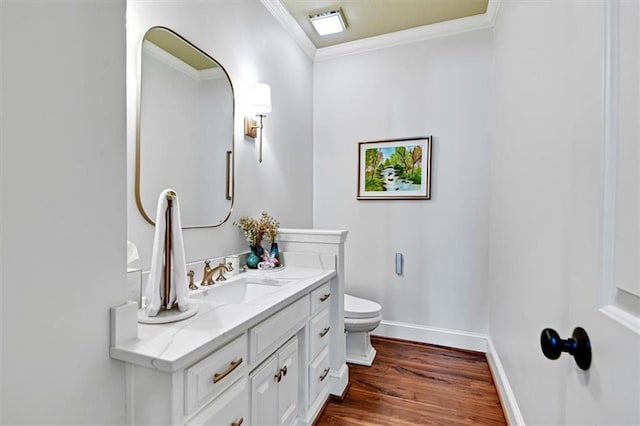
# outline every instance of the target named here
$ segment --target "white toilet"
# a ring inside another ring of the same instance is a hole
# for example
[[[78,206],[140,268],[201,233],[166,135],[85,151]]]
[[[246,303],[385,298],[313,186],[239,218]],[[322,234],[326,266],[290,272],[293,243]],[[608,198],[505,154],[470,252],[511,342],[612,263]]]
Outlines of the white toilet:
[[[344,321],[346,332],[346,362],[362,365],[371,366],[376,355],[376,351],[371,344],[370,339],[370,332],[374,330],[380,323],[382,319],[381,314],[381,305],[372,301],[345,294],[344,297]]]

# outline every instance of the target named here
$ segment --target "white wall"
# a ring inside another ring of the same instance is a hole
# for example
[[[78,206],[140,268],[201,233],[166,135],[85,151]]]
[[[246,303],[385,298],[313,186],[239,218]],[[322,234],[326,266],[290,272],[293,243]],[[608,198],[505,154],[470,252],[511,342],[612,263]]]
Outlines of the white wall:
[[[383,319],[425,326],[483,333],[487,331],[487,251],[488,241],[490,101],[492,92],[492,30],[482,30],[455,36],[434,39],[327,60],[316,64],[314,86],[314,227],[350,229],[346,248],[346,291],[378,301],[383,305]],[[432,200],[427,201],[357,201],[357,142],[433,134]],[[394,255],[397,251],[404,254],[404,274],[400,278],[394,274]]]
[[[0,355],[1,423],[61,424],[120,423],[124,421],[124,369],[122,364],[109,358],[109,308],[125,299],[125,242],[126,237],[125,158],[125,2],[121,0],[93,1],[0,1],[0,42],[1,166],[0,261],[2,297],[1,314],[2,351]]]
[[[492,143],[490,231],[490,333],[526,421],[535,424],[543,423],[554,424],[564,417],[565,394],[563,385],[556,380],[563,372],[561,363],[549,363],[540,371],[539,335],[543,328],[565,323],[566,310],[562,309],[567,300],[566,273],[566,226],[567,201],[570,197],[571,123],[567,120],[568,108],[567,92],[569,59],[567,47],[569,31],[562,5],[550,2],[516,3],[505,2],[500,9],[494,35],[495,73],[495,129]],[[535,383],[530,375],[538,370]],[[544,31],[539,30],[544,21]],[[547,397],[539,397],[542,391]]]
[[[194,261],[249,250],[241,231],[231,223],[243,215],[258,216],[264,209],[281,221],[282,227],[312,227],[312,154],[312,62],[260,2],[253,0],[229,0],[210,2],[194,1],[174,2],[141,0],[127,2],[127,82],[128,202],[128,238],[138,246],[141,259],[132,265],[148,270],[153,237],[153,227],[144,221],[136,209],[134,194],[135,123],[136,65],[139,44],[145,31],[152,26],[165,26],[175,31],[209,54],[226,68],[234,85],[236,101],[235,132],[235,194],[233,212],[229,221],[217,228],[184,230],[184,236],[187,261]],[[273,111],[265,118],[264,149],[264,162],[258,164],[258,144],[243,135],[243,118],[248,109],[248,98],[255,82],[265,82],[271,85]]]
[[[40,2],[27,0],[0,2],[1,103],[0,210],[0,268],[1,274],[0,423],[119,424],[124,422],[124,365],[109,358],[109,308],[126,300],[125,239],[134,239],[141,249],[141,264],[147,265],[153,230],[135,211],[132,182],[125,177],[133,175],[131,159],[135,120],[135,71],[126,54],[135,59],[135,51],[125,34],[125,1],[116,0]],[[293,41],[257,1],[214,2],[141,2],[128,5],[127,27],[133,40],[151,25],[166,25],[184,35],[222,62],[233,77],[239,99],[256,80],[272,84],[274,111],[266,120],[265,162],[258,167],[255,142],[243,139],[241,103],[236,114],[237,197],[232,220],[243,214],[257,215],[265,208],[287,226],[303,227],[312,225],[312,130],[311,123],[312,65]],[[246,249],[239,230],[229,223],[220,228],[186,232],[187,255],[192,260]]]

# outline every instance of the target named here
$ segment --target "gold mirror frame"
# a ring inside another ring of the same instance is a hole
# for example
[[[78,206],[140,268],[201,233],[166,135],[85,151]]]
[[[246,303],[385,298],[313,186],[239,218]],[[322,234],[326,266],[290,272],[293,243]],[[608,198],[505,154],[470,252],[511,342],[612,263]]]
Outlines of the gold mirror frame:
[[[218,223],[208,224],[203,225],[199,224],[195,225],[183,224],[182,229],[188,229],[207,228],[220,226],[228,220],[233,210],[235,195],[235,161],[233,153],[235,146],[235,94],[233,84],[229,75],[225,68],[217,61],[212,57],[192,43],[174,31],[166,27],[160,26],[155,26],[148,29],[143,36],[138,50],[137,67],[137,94],[136,117],[136,143],[135,166],[135,197],[138,210],[143,218],[150,224],[155,226],[155,222],[145,209],[142,199],[141,188],[142,163],[141,156],[141,124],[142,90],[143,83],[142,78],[142,67],[143,45],[147,35],[151,30],[159,30],[168,32],[178,40],[198,53],[213,61],[223,72],[229,85],[231,96],[231,143],[224,150],[224,163],[226,167],[225,182],[224,201],[230,201],[228,211]]]

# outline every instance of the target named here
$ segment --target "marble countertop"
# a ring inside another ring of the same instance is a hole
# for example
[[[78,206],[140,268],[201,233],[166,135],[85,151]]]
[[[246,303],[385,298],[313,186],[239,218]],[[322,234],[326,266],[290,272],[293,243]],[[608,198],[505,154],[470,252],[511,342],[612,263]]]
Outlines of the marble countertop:
[[[233,285],[234,281],[247,277],[258,277],[291,280],[291,282],[266,295],[248,303],[236,304],[216,302],[213,298],[209,299],[196,297],[191,299],[198,307],[198,312],[195,316],[181,321],[164,324],[138,324],[138,337],[110,348],[110,354],[112,358],[130,363],[160,370],[166,372],[174,372],[199,360],[252,326],[257,324],[303,295],[336,275],[333,269],[315,269],[288,266],[279,272],[265,272],[253,271],[240,274],[217,286]]]

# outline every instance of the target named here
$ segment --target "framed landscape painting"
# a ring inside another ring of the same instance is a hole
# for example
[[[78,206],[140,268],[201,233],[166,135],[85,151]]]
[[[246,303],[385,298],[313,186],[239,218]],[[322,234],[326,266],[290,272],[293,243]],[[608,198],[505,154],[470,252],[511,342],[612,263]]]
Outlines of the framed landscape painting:
[[[360,142],[358,146],[359,157],[358,172],[358,189],[357,198],[361,200],[404,199],[430,199],[431,175],[431,156],[432,140],[431,136],[413,138]]]

